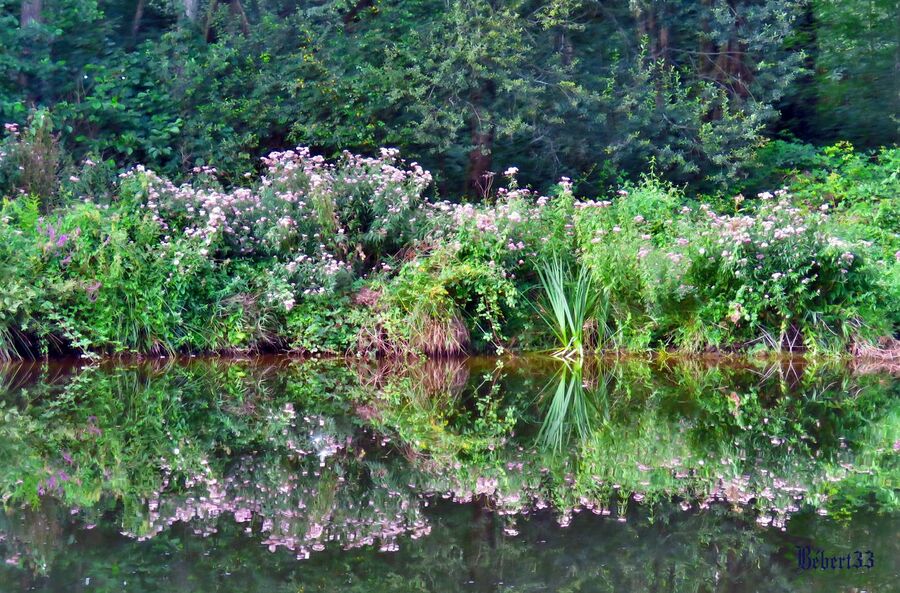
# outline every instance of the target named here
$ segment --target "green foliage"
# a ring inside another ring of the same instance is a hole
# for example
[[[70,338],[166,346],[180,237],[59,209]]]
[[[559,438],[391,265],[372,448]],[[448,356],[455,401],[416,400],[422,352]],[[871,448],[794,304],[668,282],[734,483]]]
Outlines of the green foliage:
[[[291,341],[288,346],[306,353],[324,353],[342,355],[356,348],[358,334],[368,315],[363,309],[350,306],[349,300],[345,298],[338,301],[324,303],[318,300],[308,300],[294,306],[286,316],[286,329]]]
[[[899,45],[894,20],[898,8],[895,0],[878,0],[862,3],[845,0],[811,2],[815,26],[814,46],[810,49],[815,65],[814,91],[808,100],[811,106],[810,137],[815,141],[845,139],[859,145],[872,148],[897,142],[900,123],[896,110],[884,108],[896,103],[896,82],[892,73],[897,67]]]
[[[679,207],[685,201],[677,189],[652,177],[645,177],[639,184],[629,185],[619,191],[615,200],[591,201],[574,211],[573,220],[582,254],[582,260],[592,272],[598,286],[603,287],[609,295],[611,311],[610,317],[613,321],[612,342],[615,347],[630,349],[648,348],[653,337],[653,325],[660,322],[660,309],[672,307],[665,296],[678,289],[677,278],[672,272],[674,262],[663,252],[657,252],[651,248],[679,239],[673,233],[672,222],[680,214]]]
[[[283,333],[279,324],[281,313],[272,314],[272,308],[284,311],[277,299],[277,277],[245,265],[214,262],[205,256],[202,241],[182,236],[164,242],[163,231],[149,213],[87,203],[76,206],[52,217],[36,217],[36,202],[19,200],[5,204],[0,232],[6,240],[0,253],[8,283],[3,288],[10,291],[4,298],[4,350],[6,354],[33,355],[51,350],[166,352],[250,347],[271,341],[273,334]]]
[[[875,203],[895,197],[900,188],[900,177],[897,172],[900,165],[900,152],[895,148],[883,148],[877,151],[857,151],[850,142],[842,141],[826,147],[818,148],[812,145],[775,140],[768,143],[756,153],[754,168],[755,173],[748,181],[751,190],[757,191],[783,185],[800,198],[811,201],[816,206],[827,204],[831,207],[843,206],[848,207],[862,202]]]
[[[729,5],[655,2],[613,5],[567,0],[545,5],[524,0],[358,4],[342,2],[235,2],[230,10],[218,2],[187,14],[187,2],[146,2],[137,8],[103,0],[67,0],[45,4],[36,19],[21,27],[18,2],[1,2],[0,118],[23,124],[29,105],[51,108],[64,145],[77,163],[92,154],[123,167],[140,162],[176,179],[198,166],[215,166],[229,183],[238,183],[261,155],[296,144],[312,145],[332,156],[345,149],[370,152],[379,146],[398,146],[434,171],[443,191],[484,195],[491,168],[517,162],[542,186],[564,174],[598,186],[612,182],[619,168],[633,176],[653,157],[661,170],[679,179],[720,183],[739,174],[785,91],[803,69],[801,47],[784,43],[795,33],[797,0],[740,1]]]
[[[895,148],[886,148],[876,152],[857,152],[847,141],[820,149],[807,145],[776,141],[767,145],[758,155],[757,171],[768,174],[767,184],[785,186],[808,207],[830,214],[824,226],[834,237],[853,245],[869,259],[873,266],[879,293],[886,294],[884,312],[894,327],[898,327],[896,308],[890,305],[899,297],[897,255],[900,251],[900,204],[897,199],[900,189],[898,170],[900,154]],[[758,186],[762,178],[756,175],[754,183]]]
[[[57,197],[57,189],[62,162],[58,141],[53,132],[53,124],[47,111],[39,110],[30,115],[27,126],[21,130],[17,124],[6,124],[5,137],[0,143],[0,195],[8,196],[27,195],[37,196],[41,201],[44,212],[52,208]]]

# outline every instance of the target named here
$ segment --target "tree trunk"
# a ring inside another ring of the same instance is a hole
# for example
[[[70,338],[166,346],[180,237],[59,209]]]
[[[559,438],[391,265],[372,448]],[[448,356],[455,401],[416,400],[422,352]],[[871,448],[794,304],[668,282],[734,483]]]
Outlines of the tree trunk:
[[[490,171],[492,164],[492,150],[494,138],[494,127],[492,122],[486,121],[480,112],[484,103],[490,104],[495,92],[493,81],[488,80],[476,91],[471,95],[471,103],[473,111],[470,124],[472,148],[469,153],[464,195],[486,197],[490,191],[493,175]]]
[[[240,26],[241,32],[245,35],[249,35],[249,22],[242,4],[240,0],[229,0],[228,4],[231,15],[237,17],[240,21]],[[204,38],[208,43],[214,40],[214,32],[212,29],[212,21],[216,11],[220,3],[220,0],[210,0],[208,7],[203,29]]]
[[[741,43],[730,38],[723,48],[719,48],[714,77],[718,80],[729,90],[729,94],[733,97],[745,98],[749,96],[749,86],[753,79],[753,73],[744,62],[745,49]]]
[[[241,31],[245,36],[249,34],[249,22],[244,9],[240,0],[230,0],[230,10],[233,15],[240,19],[240,23]]]
[[[20,26],[24,27],[33,22],[41,22],[42,0],[23,0],[20,15]]]
[[[656,7],[655,2],[645,6],[635,3],[632,9],[633,15],[636,21],[636,25],[639,41],[646,36],[649,44],[649,55],[652,60],[667,59],[669,40],[669,28],[664,22],[665,14]]]
[[[472,139],[473,149],[470,151],[468,169],[464,191],[465,195],[474,196],[485,198],[490,192],[492,177],[490,170],[492,163],[493,126],[489,126],[486,130],[479,126],[477,118],[474,118],[472,133]]]
[[[145,7],[145,0],[138,0],[133,19],[132,23],[131,32],[131,36],[133,40],[136,37],[141,25]]]
[[[560,51],[562,58],[562,64],[567,67],[571,65],[574,57],[574,48],[572,43],[566,34],[565,29],[560,36]]]
[[[42,23],[42,0],[23,0],[20,15],[20,25],[22,29],[34,23]],[[28,103],[33,104],[39,99],[38,93],[36,93],[29,75],[25,70],[21,70],[17,77],[19,86],[24,90]],[[22,57],[27,63],[29,55],[32,53],[32,42],[27,36],[22,47]]]
[[[664,109],[666,99],[664,95],[663,72],[658,70],[668,64],[669,28],[664,23],[665,15],[654,2],[650,2],[645,6],[637,3],[633,4],[633,15],[636,20],[637,35],[641,43],[646,36],[649,45],[648,50],[650,59],[653,64],[655,95],[654,100],[658,110]],[[664,63],[661,67],[660,62]]]
[[[669,48],[669,40],[670,30],[668,25],[661,25],[659,28],[658,38],[659,36],[659,52],[661,58],[667,61],[669,60],[668,52]]]
[[[196,23],[198,19],[199,5],[199,0],[183,0],[184,15],[189,22]]]
[[[205,41],[210,42],[211,40],[211,27],[213,18],[218,4],[218,0],[209,0],[206,17],[205,18],[203,28],[203,37]]]

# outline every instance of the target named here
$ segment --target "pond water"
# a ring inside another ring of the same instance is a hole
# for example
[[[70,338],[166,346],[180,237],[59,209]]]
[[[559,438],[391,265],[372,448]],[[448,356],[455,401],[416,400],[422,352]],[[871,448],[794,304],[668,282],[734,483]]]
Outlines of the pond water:
[[[884,370],[789,359],[774,362],[631,359],[566,362],[538,357],[382,363],[259,357],[251,360],[197,359],[0,366],[0,591],[315,592],[760,591],[899,591],[900,379]]]

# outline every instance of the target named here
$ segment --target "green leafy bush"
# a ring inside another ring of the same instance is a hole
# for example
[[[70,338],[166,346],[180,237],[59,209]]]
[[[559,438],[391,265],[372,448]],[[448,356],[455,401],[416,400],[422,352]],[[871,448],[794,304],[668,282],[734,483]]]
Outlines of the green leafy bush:
[[[457,354],[468,350],[473,342],[476,350],[482,350],[489,345],[496,349],[506,343],[505,322],[509,312],[521,304],[519,292],[502,268],[494,262],[468,257],[451,246],[438,249],[404,264],[385,286],[385,309],[379,321],[387,332],[387,341],[406,345],[415,351],[437,354]]]

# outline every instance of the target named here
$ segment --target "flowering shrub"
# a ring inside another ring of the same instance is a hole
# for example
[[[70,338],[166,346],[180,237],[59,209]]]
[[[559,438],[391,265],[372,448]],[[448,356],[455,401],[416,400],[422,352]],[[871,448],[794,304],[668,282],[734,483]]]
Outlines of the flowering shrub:
[[[509,188],[500,188],[494,201],[479,205],[442,202],[429,204],[427,240],[421,258],[403,267],[395,282],[402,285],[417,276],[412,271],[466,265],[492,269],[496,291],[535,298],[536,266],[555,257],[582,261],[592,272],[596,288],[610,294],[611,345],[627,349],[667,345],[690,350],[756,346],[771,349],[835,349],[857,340],[890,333],[897,307],[890,304],[888,296],[897,292],[882,267],[894,268],[896,262],[879,257],[879,245],[856,238],[828,208],[797,199],[784,190],[763,193],[755,200],[735,199],[735,214],[719,214],[708,205],[692,206],[679,189],[651,177],[622,189],[608,199],[575,200],[567,179],[562,181],[551,198],[517,187],[512,175]],[[510,306],[492,322],[499,335],[527,333],[535,314],[528,308]],[[435,306],[442,302],[428,287],[414,283],[415,289],[405,291]],[[513,290],[499,290],[506,281]],[[458,307],[467,300],[450,300]]]
[[[408,239],[423,192],[431,182],[431,175],[415,162],[407,166],[399,157],[396,149],[382,149],[380,158],[366,158],[345,152],[336,164],[328,164],[322,156],[312,156],[308,148],[273,153],[262,159],[266,170],[260,182],[252,187],[224,191],[214,182],[216,170],[209,167],[196,168],[197,183],[178,186],[141,167],[125,176],[138,186],[133,189],[164,227],[180,230],[189,236],[200,236],[211,246],[219,240],[224,254],[268,255],[289,253],[298,250],[308,252],[327,249],[346,257],[358,248],[368,251],[360,256],[376,255],[383,249],[398,248]]]
[[[618,200],[583,204],[577,219],[585,260],[610,290],[622,324],[638,321],[637,327],[623,327],[623,339],[633,335],[647,341],[658,340],[688,349],[758,344],[771,349],[825,348],[845,344],[851,339],[890,331],[891,306],[883,302],[884,291],[871,262],[872,242],[849,241],[837,235],[825,208],[812,210],[783,190],[761,193],[757,204],[732,215],[720,215],[705,204],[697,208],[686,206],[673,189],[646,182],[621,194]],[[636,340],[624,340],[633,347]]]
[[[322,156],[312,156],[307,147],[289,151],[272,153],[263,159],[266,170],[259,183],[250,187],[224,190],[215,181],[215,168],[197,168],[195,183],[178,186],[141,167],[125,176],[125,193],[149,209],[165,231],[200,239],[204,244],[202,253],[217,257],[274,258],[283,263],[287,275],[300,293],[311,294],[333,291],[345,279],[370,267],[381,257],[400,249],[412,239],[417,220],[422,216],[423,192],[431,182],[431,175],[415,163],[407,164],[400,160],[397,149],[383,149],[379,158],[367,158],[345,152],[336,164],[328,164]]]
[[[574,201],[569,180],[564,178],[557,188],[555,197],[549,197],[524,188],[518,188],[515,178],[515,168],[510,168],[508,188],[499,187],[495,200],[487,204],[455,204],[445,201],[430,204],[429,225],[433,229],[427,236],[435,243],[445,243],[455,250],[460,258],[491,262],[499,266],[512,279],[516,279],[516,272],[533,274],[538,261],[573,248],[573,233],[570,214]]]
[[[428,203],[424,237],[419,246],[420,257],[402,266],[391,285],[392,303],[403,311],[404,327],[422,326],[422,322],[410,323],[410,319],[441,320],[446,330],[435,334],[439,337],[452,334],[453,320],[464,320],[475,344],[499,351],[507,344],[530,344],[535,311],[528,303],[528,293],[537,280],[537,269],[541,261],[562,253],[572,255],[574,244],[574,233],[571,217],[573,198],[569,181],[565,178],[557,188],[555,198],[516,186],[516,168],[505,171],[510,187],[500,188],[492,202],[480,204],[456,204],[447,201]]]
[[[681,263],[681,257],[665,247],[684,241],[672,227],[682,214],[679,207],[683,199],[675,188],[647,178],[640,184],[619,190],[612,199],[583,201],[575,204],[573,215],[582,259],[593,272],[598,285],[607,288],[616,326],[612,341],[619,348],[645,348],[649,346],[666,300],[665,295],[679,289],[671,284],[678,278],[673,269]]]
[[[871,243],[847,241],[828,232],[828,216],[825,209],[809,210],[783,190],[760,194],[761,201],[754,212],[722,217],[703,205],[700,210],[703,219],[693,240],[682,248],[690,262],[685,275],[687,284],[695,286],[700,309],[700,317],[710,323],[715,318],[729,328],[723,335],[739,336],[775,349],[822,348],[836,340],[843,345],[850,339],[890,330],[879,318],[887,311],[887,303],[879,303],[876,273],[867,257]]]

